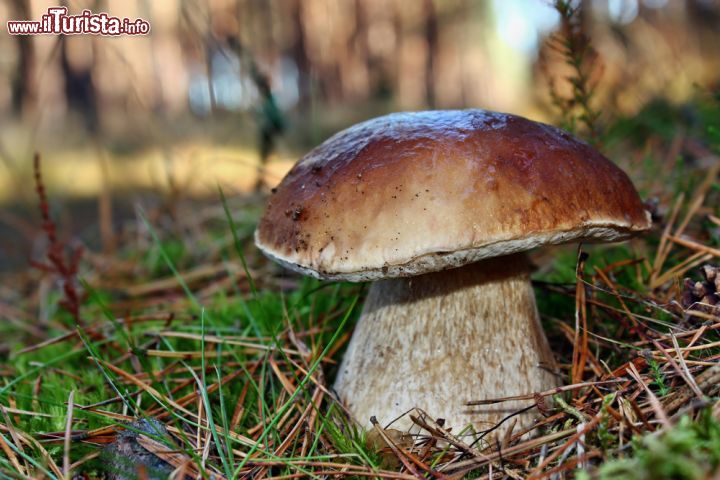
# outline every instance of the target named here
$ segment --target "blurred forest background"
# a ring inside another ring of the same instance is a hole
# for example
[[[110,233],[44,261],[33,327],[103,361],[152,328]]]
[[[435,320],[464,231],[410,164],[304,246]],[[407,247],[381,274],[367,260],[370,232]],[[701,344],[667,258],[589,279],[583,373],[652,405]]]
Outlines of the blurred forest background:
[[[392,111],[475,107],[514,113],[562,125],[560,99],[573,99],[573,85],[562,81],[573,69],[552,45],[553,34],[561,28],[560,18],[548,0],[173,0],[78,1],[1,0],[0,19],[37,20],[51,6],[66,5],[72,14],[88,9],[121,17],[148,19],[153,29],[148,36],[9,36],[4,24],[0,39],[0,271],[25,266],[37,245],[39,219],[32,177],[32,155],[41,152],[45,182],[63,229],[104,250],[113,249],[112,238],[140,201],[172,211],[177,202],[217,202],[218,183],[229,196],[272,187],[299,156],[335,132],[355,122]],[[592,103],[599,116],[594,123],[601,128],[605,119],[633,115],[652,104],[680,105],[705,92],[717,91],[720,79],[720,2],[708,0],[588,0],[582,3],[581,29],[592,41]]]

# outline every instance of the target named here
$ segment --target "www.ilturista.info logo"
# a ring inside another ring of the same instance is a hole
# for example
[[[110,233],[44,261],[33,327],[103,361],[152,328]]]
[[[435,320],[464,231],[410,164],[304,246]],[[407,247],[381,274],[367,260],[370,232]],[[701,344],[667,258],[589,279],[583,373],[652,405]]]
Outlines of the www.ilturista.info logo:
[[[8,34],[17,35],[66,34],[64,35],[83,34],[115,36],[124,35],[147,35],[150,31],[150,23],[142,19],[130,19],[111,16],[106,13],[93,13],[89,10],[85,10],[79,15],[68,15],[67,7],[52,7],[47,9],[47,14],[43,15],[39,21],[7,21]]]

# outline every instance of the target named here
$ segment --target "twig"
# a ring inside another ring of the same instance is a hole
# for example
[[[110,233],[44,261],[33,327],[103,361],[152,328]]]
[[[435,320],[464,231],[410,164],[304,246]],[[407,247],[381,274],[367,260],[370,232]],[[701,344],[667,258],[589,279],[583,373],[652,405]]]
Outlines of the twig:
[[[670,235],[667,237],[675,243],[686,247],[696,251],[705,253],[716,257],[720,257],[720,249],[713,248],[699,243],[697,241],[679,237],[672,235]]]
[[[71,476],[70,450],[71,448],[71,437],[73,418],[74,398],[75,390],[71,390],[68,399],[68,403],[66,424],[63,459],[63,471],[64,477],[68,480],[70,480]]]

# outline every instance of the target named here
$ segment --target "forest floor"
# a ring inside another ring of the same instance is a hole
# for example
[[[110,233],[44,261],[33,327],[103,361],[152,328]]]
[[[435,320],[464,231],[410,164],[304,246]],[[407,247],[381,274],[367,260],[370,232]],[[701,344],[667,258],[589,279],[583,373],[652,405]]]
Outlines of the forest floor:
[[[489,431],[447,431],[435,422],[431,413],[412,412],[416,426],[407,434],[380,426],[365,432],[349,418],[330,390],[337,365],[350,336],[367,288],[363,284],[326,283],[290,274],[261,256],[251,238],[266,199],[262,196],[217,196],[216,201],[204,204],[169,199],[138,213],[98,249],[83,248],[57,234],[51,207],[53,191],[39,192],[38,222],[46,236],[45,249],[26,270],[4,273],[0,290],[0,377],[0,475],[15,478],[100,478],[117,475],[164,479],[172,471],[176,478],[553,478],[702,479],[717,475],[720,459],[720,313],[717,306],[720,275],[710,267],[720,256],[720,98],[703,94],[693,103],[675,107],[658,100],[634,117],[615,120],[604,132],[601,148],[630,174],[655,215],[653,231],[626,244],[581,247],[588,259],[572,246],[542,250],[533,259],[538,268],[533,278],[542,319],[566,385],[563,392],[526,392],[537,402],[539,420],[531,435],[518,430],[498,439]]]

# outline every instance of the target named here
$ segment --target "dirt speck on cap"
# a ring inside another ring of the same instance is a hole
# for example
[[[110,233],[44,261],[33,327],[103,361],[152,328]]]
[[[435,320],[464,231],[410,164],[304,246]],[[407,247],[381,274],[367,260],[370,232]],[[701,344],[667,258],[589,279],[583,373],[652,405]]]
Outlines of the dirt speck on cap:
[[[290,217],[293,221],[297,221],[301,220],[304,209],[302,206],[298,206],[285,212],[285,215]]]

